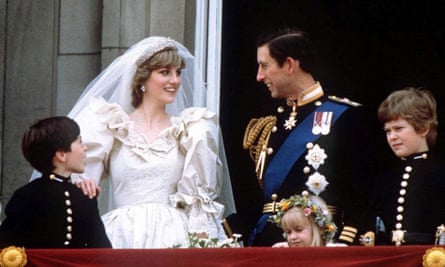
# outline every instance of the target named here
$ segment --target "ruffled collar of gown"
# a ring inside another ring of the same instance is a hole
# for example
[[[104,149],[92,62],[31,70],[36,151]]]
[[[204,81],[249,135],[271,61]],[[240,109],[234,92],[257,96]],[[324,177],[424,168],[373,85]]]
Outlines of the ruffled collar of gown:
[[[113,135],[124,144],[137,149],[142,150],[167,151],[169,146],[167,136],[170,127],[161,131],[159,138],[152,143],[149,143],[143,135],[137,132],[134,128],[134,122],[130,120],[129,116],[117,103],[108,103],[102,98],[95,98],[90,103],[91,110],[97,114],[99,119],[102,123],[106,124],[108,129],[113,132]]]
[[[153,153],[160,154],[168,153],[173,147],[177,145],[176,141],[182,134],[186,134],[187,126],[190,123],[204,118],[209,119],[216,115],[205,108],[197,107],[193,107],[183,110],[179,116],[172,116],[170,119],[172,125],[161,131],[158,139],[151,143],[148,142],[145,137],[134,129],[134,122],[130,120],[129,116],[117,103],[108,103],[102,98],[93,98],[90,103],[90,107],[98,116],[100,121],[106,124],[108,128],[112,131],[115,137],[124,144],[129,146],[137,154],[145,158],[146,158],[146,151],[152,151]]]

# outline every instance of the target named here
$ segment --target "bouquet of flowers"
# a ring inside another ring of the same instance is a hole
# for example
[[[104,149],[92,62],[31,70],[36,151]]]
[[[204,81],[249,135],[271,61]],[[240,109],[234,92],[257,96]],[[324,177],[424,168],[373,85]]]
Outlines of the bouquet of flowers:
[[[189,233],[189,248],[237,248],[241,247],[239,240],[242,236],[239,234],[233,234],[232,237],[228,238],[224,240],[220,241],[216,238],[210,238],[208,234],[206,233]]]

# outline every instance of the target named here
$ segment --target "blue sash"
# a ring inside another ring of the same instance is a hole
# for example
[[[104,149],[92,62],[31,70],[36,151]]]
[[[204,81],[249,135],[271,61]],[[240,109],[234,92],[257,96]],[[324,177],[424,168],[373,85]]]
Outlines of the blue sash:
[[[325,102],[305,118],[288,136],[268,166],[263,179],[263,183],[264,201],[267,202],[271,200],[271,195],[279,190],[281,185],[294,164],[301,156],[306,149],[306,144],[310,142],[314,142],[321,136],[312,134],[313,120],[315,112],[332,111],[333,115],[331,126],[332,127],[338,118],[347,110],[349,106],[331,101],[325,101]],[[261,232],[266,225],[269,214],[263,214],[257,223],[250,236],[248,242],[248,246],[252,244],[257,233]]]

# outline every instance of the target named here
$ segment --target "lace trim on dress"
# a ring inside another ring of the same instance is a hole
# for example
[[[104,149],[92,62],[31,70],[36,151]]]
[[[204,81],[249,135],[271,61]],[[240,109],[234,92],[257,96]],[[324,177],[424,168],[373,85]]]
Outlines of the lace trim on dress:
[[[90,107],[93,112],[96,113],[101,123],[104,123],[117,139],[123,144],[129,146],[134,153],[149,161],[149,152],[153,153],[161,157],[165,155],[177,145],[177,141],[182,134],[187,134],[187,125],[202,119],[211,119],[215,117],[214,113],[209,111],[205,108],[197,107],[193,107],[183,110],[179,116],[171,118],[172,126],[165,129],[161,132],[158,140],[150,144],[139,134],[134,129],[134,124],[130,119],[127,113],[117,103],[108,103],[102,98],[92,98],[90,102]]]
[[[90,107],[94,113],[96,113],[101,123],[105,124],[109,130],[113,133],[113,136],[123,144],[131,148],[132,152],[148,161],[151,153],[155,154],[160,157],[167,155],[169,151],[175,147],[176,143],[175,139],[169,138],[168,131],[163,131],[159,139],[150,144],[146,142],[145,138],[134,130],[134,124],[130,119],[127,113],[116,103],[108,103],[102,98],[93,98],[90,104]]]

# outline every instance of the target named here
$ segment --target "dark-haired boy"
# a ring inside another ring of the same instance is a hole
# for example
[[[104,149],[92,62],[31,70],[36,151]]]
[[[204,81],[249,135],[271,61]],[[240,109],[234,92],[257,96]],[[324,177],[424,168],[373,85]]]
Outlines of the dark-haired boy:
[[[70,177],[73,172],[80,173],[84,170],[85,153],[87,149],[81,140],[79,127],[75,121],[67,117],[60,116],[43,119],[35,123],[24,133],[22,141],[22,151],[24,156],[32,166],[40,172],[42,176],[25,185],[14,192],[5,210],[6,218],[0,226],[0,248],[12,245],[28,248],[107,248],[111,247],[98,211],[96,198],[91,199],[85,196],[71,181]]]

